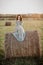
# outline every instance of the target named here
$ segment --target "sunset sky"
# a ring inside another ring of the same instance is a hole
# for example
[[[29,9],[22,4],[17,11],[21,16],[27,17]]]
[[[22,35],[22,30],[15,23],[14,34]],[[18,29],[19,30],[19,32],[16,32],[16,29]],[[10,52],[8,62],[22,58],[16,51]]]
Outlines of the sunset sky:
[[[22,14],[35,13],[43,13],[43,0],[0,0],[0,14]]]

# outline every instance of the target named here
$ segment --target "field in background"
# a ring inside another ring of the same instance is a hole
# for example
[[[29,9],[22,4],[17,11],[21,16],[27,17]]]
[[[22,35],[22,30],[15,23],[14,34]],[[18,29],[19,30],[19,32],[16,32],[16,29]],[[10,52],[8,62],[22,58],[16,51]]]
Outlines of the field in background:
[[[5,38],[5,34],[9,32],[14,32],[15,30],[15,22],[17,21],[13,20],[0,20],[0,55],[1,53],[2,55],[1,50],[4,50],[4,44]],[[23,26],[25,30],[25,31],[32,30],[36,30],[40,33],[39,34],[41,40],[41,43],[39,44],[42,44],[42,52],[43,50],[43,20],[36,20],[28,19],[24,19],[23,22]],[[6,21],[11,22],[11,26],[5,26]]]
[[[42,61],[43,61],[43,57],[42,58],[38,60],[38,57],[37,60],[36,60],[36,57],[35,60],[33,58],[25,58],[23,59],[23,58],[16,58],[16,59],[4,60],[3,57],[4,56],[4,50],[5,48],[4,48],[5,35],[6,33],[13,32],[15,31],[15,26],[16,24],[15,23],[17,22],[15,20],[7,20],[5,19],[5,20],[0,20],[0,65],[43,65],[43,62]],[[40,37],[40,40],[39,41],[40,41],[40,44],[42,44],[42,52],[43,52],[43,20],[33,20],[33,19],[25,19],[23,20],[24,23],[23,23],[23,27],[24,27],[25,31],[28,31],[28,30],[37,30],[39,34]],[[6,21],[11,22],[11,26],[5,26]],[[36,61],[35,61],[36,60]]]

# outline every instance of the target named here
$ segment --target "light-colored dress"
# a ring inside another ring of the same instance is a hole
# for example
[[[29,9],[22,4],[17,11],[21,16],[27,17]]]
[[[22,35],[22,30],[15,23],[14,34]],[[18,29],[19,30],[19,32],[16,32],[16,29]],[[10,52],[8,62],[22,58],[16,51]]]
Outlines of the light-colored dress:
[[[25,38],[25,33],[24,29],[22,25],[22,22],[18,21],[16,21],[16,25],[15,32],[13,34],[18,41],[23,41]]]

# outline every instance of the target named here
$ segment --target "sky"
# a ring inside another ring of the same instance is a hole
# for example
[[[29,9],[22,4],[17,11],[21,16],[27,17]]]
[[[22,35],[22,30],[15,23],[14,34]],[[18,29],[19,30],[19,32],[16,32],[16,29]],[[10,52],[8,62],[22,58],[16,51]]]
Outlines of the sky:
[[[0,0],[0,14],[22,14],[35,13],[43,13],[43,0]]]

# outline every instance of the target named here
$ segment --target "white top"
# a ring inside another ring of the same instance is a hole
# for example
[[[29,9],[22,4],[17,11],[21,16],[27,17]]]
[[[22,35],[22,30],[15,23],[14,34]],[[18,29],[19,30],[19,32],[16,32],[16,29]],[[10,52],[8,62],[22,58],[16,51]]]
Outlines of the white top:
[[[25,33],[24,29],[22,25],[22,22],[18,21],[16,21],[16,25],[15,32],[13,34],[18,41],[23,41],[25,37]]]

